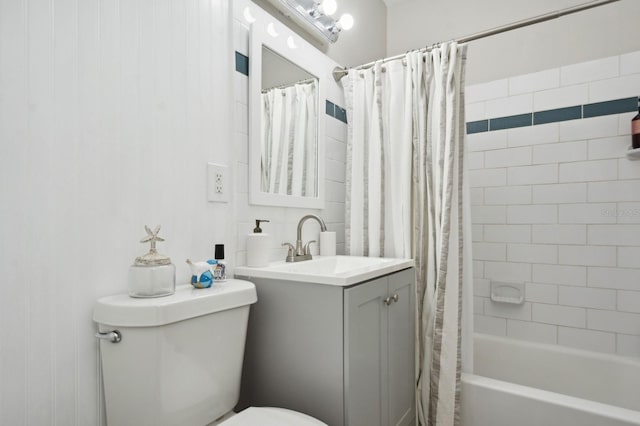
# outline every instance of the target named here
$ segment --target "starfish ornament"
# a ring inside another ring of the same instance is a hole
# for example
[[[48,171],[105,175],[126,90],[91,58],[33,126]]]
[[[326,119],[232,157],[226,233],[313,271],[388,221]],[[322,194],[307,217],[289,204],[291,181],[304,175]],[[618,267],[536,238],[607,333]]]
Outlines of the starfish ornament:
[[[141,239],[140,243],[145,243],[150,242],[151,244],[150,253],[157,253],[156,246],[157,241],[163,242],[165,240],[158,236],[161,227],[160,225],[156,226],[155,230],[153,231],[147,226],[145,224],[145,229],[148,235],[142,239]]]
[[[155,243],[164,241],[164,239],[158,236],[161,226],[159,225],[152,231],[149,227],[145,225],[145,229],[148,235],[140,240],[141,243],[150,243],[150,249],[148,253],[142,256],[137,257],[134,264],[138,266],[150,266],[167,265],[171,263],[170,258],[161,254],[158,254]]]

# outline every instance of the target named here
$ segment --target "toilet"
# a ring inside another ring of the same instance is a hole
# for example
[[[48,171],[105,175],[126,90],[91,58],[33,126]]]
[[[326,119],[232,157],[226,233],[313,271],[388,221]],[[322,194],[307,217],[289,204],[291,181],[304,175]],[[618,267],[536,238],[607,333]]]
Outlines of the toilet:
[[[236,414],[232,411],[238,400],[249,311],[250,305],[257,301],[255,285],[247,281],[231,279],[207,289],[196,289],[189,285],[177,286],[174,295],[156,298],[132,298],[125,294],[101,298],[95,303],[93,319],[98,324],[107,421],[108,426],[272,426],[328,426],[313,417],[287,409],[267,407],[250,407]]]

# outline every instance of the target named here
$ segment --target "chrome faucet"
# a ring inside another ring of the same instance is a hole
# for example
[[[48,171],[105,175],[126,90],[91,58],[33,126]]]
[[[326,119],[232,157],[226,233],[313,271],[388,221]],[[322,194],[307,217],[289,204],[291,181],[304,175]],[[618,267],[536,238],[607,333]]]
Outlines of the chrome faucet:
[[[310,245],[316,242],[314,239],[308,242],[303,247],[302,236],[302,226],[307,219],[315,219],[320,224],[321,232],[327,231],[326,224],[322,218],[313,214],[302,216],[297,226],[297,238],[295,247],[291,244],[286,242],[282,243],[282,246],[288,246],[288,252],[286,258],[286,262],[295,262],[307,260],[311,260],[312,256],[310,252]]]

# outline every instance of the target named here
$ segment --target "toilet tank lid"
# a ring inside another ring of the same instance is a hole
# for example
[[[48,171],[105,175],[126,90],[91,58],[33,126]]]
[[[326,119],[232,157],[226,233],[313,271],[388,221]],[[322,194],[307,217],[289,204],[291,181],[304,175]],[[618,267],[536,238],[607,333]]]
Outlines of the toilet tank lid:
[[[133,298],[125,294],[104,297],[98,300],[94,307],[93,320],[100,324],[115,326],[143,327],[158,326],[212,313],[248,305],[257,302],[255,285],[248,281],[231,279],[221,283],[214,283],[209,289],[197,289],[190,285],[177,285],[175,295],[155,298]]]

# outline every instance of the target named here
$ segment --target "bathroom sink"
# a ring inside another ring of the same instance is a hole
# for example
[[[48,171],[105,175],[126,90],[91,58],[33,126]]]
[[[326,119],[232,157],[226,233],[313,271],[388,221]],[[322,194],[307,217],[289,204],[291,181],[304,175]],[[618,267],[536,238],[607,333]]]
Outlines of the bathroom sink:
[[[255,268],[242,266],[235,268],[235,275],[250,278],[264,278],[342,286],[354,284],[414,266],[414,261],[410,259],[384,258],[352,256],[316,256],[311,260],[288,263],[283,261],[273,262],[265,267]]]

